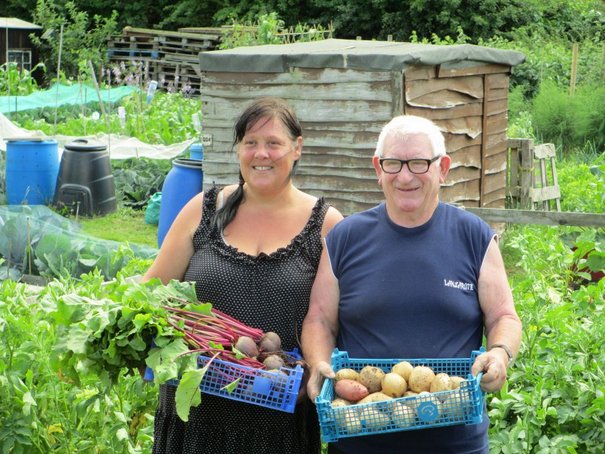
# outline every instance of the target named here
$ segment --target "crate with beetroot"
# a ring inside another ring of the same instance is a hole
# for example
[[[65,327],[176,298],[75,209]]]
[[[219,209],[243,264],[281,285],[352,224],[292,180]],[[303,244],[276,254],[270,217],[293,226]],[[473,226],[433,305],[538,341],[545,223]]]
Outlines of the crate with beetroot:
[[[302,367],[297,364],[291,367],[283,366],[278,369],[266,370],[245,366],[225,361],[214,359],[210,364],[200,384],[201,392],[205,393],[286,412],[293,413],[295,408],[296,402],[302,379],[303,371]],[[199,367],[204,367],[211,359],[207,357],[200,356],[198,360]],[[289,362],[300,358],[296,352],[283,352],[291,359]]]
[[[321,391],[315,402],[320,422],[322,441],[332,442],[342,438],[460,424],[477,424],[483,420],[485,394],[479,386],[481,375],[472,376],[471,367],[476,357],[482,351],[473,351],[469,358],[409,359],[378,359],[349,358],[348,353],[335,349],[332,355],[332,367],[336,374],[334,379],[325,380]]]
[[[190,350],[191,354],[196,354],[197,361],[188,366],[181,377],[167,380],[168,385],[177,386],[177,411],[179,410],[178,393],[192,396],[187,401],[193,402],[197,399],[192,395],[199,385],[200,392],[286,412],[294,412],[303,374],[301,357],[297,350],[291,351],[282,351],[281,340],[275,332],[265,332],[258,328],[248,326],[236,319],[212,307],[210,303],[184,307],[165,307],[169,313],[168,323],[183,334],[183,340]],[[156,351],[151,362],[157,366],[162,364],[161,355]],[[149,381],[154,380],[153,368],[148,367],[144,378]],[[178,350],[176,358],[183,358],[186,354]],[[187,417],[188,411],[183,411],[183,416]]]

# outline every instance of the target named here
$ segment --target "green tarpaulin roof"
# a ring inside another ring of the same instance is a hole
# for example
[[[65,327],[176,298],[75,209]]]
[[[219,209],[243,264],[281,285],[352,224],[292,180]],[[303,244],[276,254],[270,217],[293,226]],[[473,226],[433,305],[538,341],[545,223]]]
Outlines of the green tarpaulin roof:
[[[454,65],[465,62],[493,63],[512,66],[520,64],[525,60],[525,56],[519,52],[466,44],[462,45],[439,45],[406,43],[402,42],[330,39],[321,41],[287,44],[243,47],[225,50],[202,52],[198,55],[202,71],[215,72],[267,72],[272,73],[287,72],[291,67],[352,69],[363,70],[403,70],[407,67],[420,64],[429,65],[450,64]]]

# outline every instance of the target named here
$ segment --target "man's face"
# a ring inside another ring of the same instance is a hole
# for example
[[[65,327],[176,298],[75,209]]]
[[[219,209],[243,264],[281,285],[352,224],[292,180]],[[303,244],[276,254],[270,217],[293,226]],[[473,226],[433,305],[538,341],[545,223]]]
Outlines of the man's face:
[[[386,173],[380,168],[379,158],[375,156],[372,161],[386,200],[389,216],[396,218],[400,216],[412,219],[429,219],[438,203],[438,196],[440,185],[445,180],[450,164],[450,157],[444,156],[429,165],[428,172],[421,174],[415,174],[409,171],[408,165],[404,165],[399,173],[393,174]],[[402,138],[394,134],[385,140],[382,158],[392,158],[404,160],[417,159],[432,159],[433,155],[429,139],[423,134],[412,134]]]

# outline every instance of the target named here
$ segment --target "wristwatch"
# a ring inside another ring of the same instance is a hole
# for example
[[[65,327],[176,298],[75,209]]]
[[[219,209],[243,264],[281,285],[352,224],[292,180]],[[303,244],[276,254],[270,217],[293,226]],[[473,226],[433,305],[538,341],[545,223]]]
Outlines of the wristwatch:
[[[511,349],[507,346],[503,344],[494,344],[489,348],[489,352],[490,351],[495,348],[499,348],[503,349],[506,353],[508,357],[509,363],[512,361],[513,357],[513,355]]]

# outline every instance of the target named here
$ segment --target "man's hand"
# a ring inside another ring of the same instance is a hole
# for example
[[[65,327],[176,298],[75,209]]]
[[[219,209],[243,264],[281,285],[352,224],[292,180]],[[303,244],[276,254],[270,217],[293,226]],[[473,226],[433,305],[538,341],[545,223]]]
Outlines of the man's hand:
[[[334,372],[331,367],[328,363],[324,361],[320,361],[316,366],[311,368],[311,373],[308,380],[307,385],[307,394],[313,403],[316,397],[320,394],[323,382],[326,378],[334,378],[335,376]]]
[[[509,360],[507,354],[504,350],[497,348],[481,354],[476,359],[472,367],[471,371],[474,376],[483,371],[483,376],[480,384],[482,389],[487,392],[495,392],[501,389],[507,377],[507,369]]]

